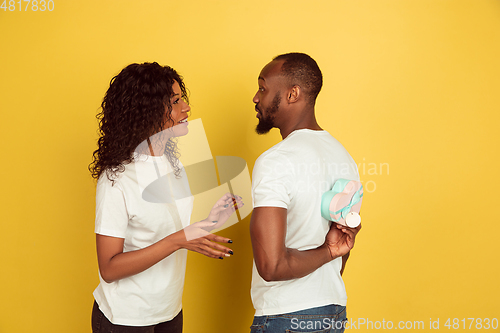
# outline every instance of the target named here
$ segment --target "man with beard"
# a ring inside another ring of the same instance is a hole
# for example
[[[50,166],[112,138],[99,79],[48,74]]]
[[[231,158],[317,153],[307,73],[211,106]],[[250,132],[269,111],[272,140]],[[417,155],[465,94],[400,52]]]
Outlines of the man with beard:
[[[259,121],[255,131],[259,134],[265,134],[273,128],[279,128],[283,140],[260,156],[256,162],[253,172],[252,191],[254,206],[250,227],[254,258],[251,296],[256,311],[251,333],[264,333],[292,331],[308,331],[343,332],[346,315],[345,309],[347,297],[341,275],[360,227],[353,229],[328,221],[321,216],[320,206],[322,194],[331,189],[335,181],[340,178],[359,180],[356,164],[340,143],[318,125],[314,110],[316,98],[322,87],[322,74],[316,62],[306,54],[297,53],[279,55],[263,68],[258,78],[259,88],[253,100]]]

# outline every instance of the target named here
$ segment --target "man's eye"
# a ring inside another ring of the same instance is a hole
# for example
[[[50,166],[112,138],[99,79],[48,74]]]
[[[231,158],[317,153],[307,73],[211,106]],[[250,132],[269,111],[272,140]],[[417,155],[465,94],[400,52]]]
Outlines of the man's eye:
[[[259,88],[259,91],[264,92],[264,88]]]

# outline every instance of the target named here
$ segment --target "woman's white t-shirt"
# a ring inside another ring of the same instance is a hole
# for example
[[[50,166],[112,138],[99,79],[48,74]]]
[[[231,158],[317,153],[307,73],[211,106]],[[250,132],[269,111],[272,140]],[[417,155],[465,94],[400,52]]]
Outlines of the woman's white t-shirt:
[[[186,174],[180,163],[181,171],[180,178],[175,177],[172,168],[165,155],[154,156],[135,154],[135,162],[125,165],[125,171],[119,174],[113,185],[104,172],[99,178],[96,190],[96,210],[95,233],[124,239],[124,252],[142,249],[189,225],[193,204],[193,198],[190,192]],[[105,282],[99,273],[100,283],[93,294],[100,309],[111,322],[118,325],[139,326],[148,326],[173,319],[181,310],[187,251],[182,248],[141,273],[109,283]],[[159,185],[169,184],[160,188],[170,187],[163,194],[172,199],[166,202],[165,197],[155,200],[148,192],[152,185]]]

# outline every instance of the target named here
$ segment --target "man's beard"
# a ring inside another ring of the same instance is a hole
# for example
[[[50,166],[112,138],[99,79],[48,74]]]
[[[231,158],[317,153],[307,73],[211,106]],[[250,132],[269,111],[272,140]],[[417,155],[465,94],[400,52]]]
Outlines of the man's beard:
[[[274,98],[270,107],[265,110],[265,115],[261,111],[261,118],[259,118],[259,122],[255,129],[256,133],[260,135],[268,133],[274,127],[274,121],[275,115],[278,110],[281,101],[280,92],[277,92]]]

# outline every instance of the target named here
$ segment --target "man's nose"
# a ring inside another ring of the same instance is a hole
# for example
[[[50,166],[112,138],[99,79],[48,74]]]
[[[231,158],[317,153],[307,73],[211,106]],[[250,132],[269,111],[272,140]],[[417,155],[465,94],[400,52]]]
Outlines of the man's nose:
[[[258,94],[258,91],[253,98],[253,101],[256,105],[259,101]]]

